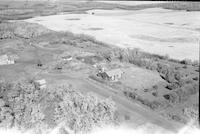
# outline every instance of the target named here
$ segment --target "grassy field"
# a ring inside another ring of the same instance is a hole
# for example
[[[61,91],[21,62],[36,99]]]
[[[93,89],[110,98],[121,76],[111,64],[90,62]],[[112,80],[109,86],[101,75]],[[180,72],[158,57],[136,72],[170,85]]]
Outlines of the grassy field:
[[[198,2],[175,2],[165,3],[151,4],[147,4],[131,6],[117,4],[113,4],[98,2],[83,2],[79,3],[75,2],[61,2],[55,3],[44,1],[46,2],[28,2],[22,1],[18,2],[14,1],[2,1],[0,4],[0,9],[1,11],[0,16],[0,20],[19,20],[31,18],[35,16],[44,16],[57,14],[61,12],[78,13],[85,13],[85,11],[95,9],[114,9],[119,8],[117,9],[134,10],[139,10],[149,8],[161,7],[167,9],[177,10],[198,11],[200,10],[200,3]]]

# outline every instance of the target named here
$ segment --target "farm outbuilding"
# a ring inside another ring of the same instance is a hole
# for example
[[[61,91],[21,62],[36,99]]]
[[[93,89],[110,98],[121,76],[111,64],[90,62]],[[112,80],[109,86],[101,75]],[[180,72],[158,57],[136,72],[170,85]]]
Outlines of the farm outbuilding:
[[[102,78],[103,79],[115,81],[121,78],[122,78],[122,74],[125,73],[120,69],[114,69],[112,70],[101,72],[98,73],[97,76]]]
[[[39,80],[35,80],[35,83],[38,84],[39,88],[43,89],[47,87],[46,84],[46,80],[45,79],[41,79]]]
[[[71,61],[72,60],[72,56],[68,55],[69,56],[62,56],[62,59],[65,61]]]
[[[16,62],[14,60],[7,55],[5,54],[6,55],[1,55],[0,58],[0,65],[5,65],[14,64]]]

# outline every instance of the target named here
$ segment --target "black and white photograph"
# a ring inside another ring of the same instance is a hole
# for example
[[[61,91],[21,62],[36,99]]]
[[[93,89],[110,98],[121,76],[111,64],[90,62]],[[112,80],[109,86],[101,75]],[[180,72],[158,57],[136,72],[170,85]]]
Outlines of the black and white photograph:
[[[0,0],[0,134],[200,134],[199,109],[199,66],[200,44],[200,1],[156,1],[134,0]]]

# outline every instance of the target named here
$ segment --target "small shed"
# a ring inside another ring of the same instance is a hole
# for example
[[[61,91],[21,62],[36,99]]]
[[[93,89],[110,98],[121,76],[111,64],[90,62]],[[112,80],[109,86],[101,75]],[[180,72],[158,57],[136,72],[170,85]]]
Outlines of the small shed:
[[[72,56],[68,55],[69,56],[62,56],[62,59],[65,61],[71,61],[72,60]]]
[[[35,83],[39,85],[38,86],[42,89],[46,88],[46,80],[45,79],[41,79],[39,80],[35,80]]]
[[[14,60],[7,55],[5,54],[6,55],[1,55],[0,58],[0,65],[5,65],[14,64],[16,62]]]
[[[102,78],[103,79],[115,81],[121,78],[122,78],[122,74],[125,73],[120,69],[115,69],[111,70],[103,72],[99,72],[97,75],[97,76]]]

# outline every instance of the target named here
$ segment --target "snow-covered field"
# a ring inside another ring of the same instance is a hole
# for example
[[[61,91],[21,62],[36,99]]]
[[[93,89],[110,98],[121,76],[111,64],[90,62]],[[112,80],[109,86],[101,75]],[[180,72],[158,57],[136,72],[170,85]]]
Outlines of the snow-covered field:
[[[67,14],[37,17],[30,19],[24,21],[31,22],[41,24],[45,26],[50,29],[57,31],[69,31],[80,34],[81,33],[93,36],[98,40],[114,45],[121,47],[139,48],[142,50],[152,53],[164,55],[168,54],[172,58],[179,59],[190,58],[188,59],[198,60],[199,58],[200,23],[200,12],[195,11],[191,12],[162,9],[163,8],[148,8],[150,9],[138,10],[134,11],[126,10],[92,10],[88,11],[88,14]]]

